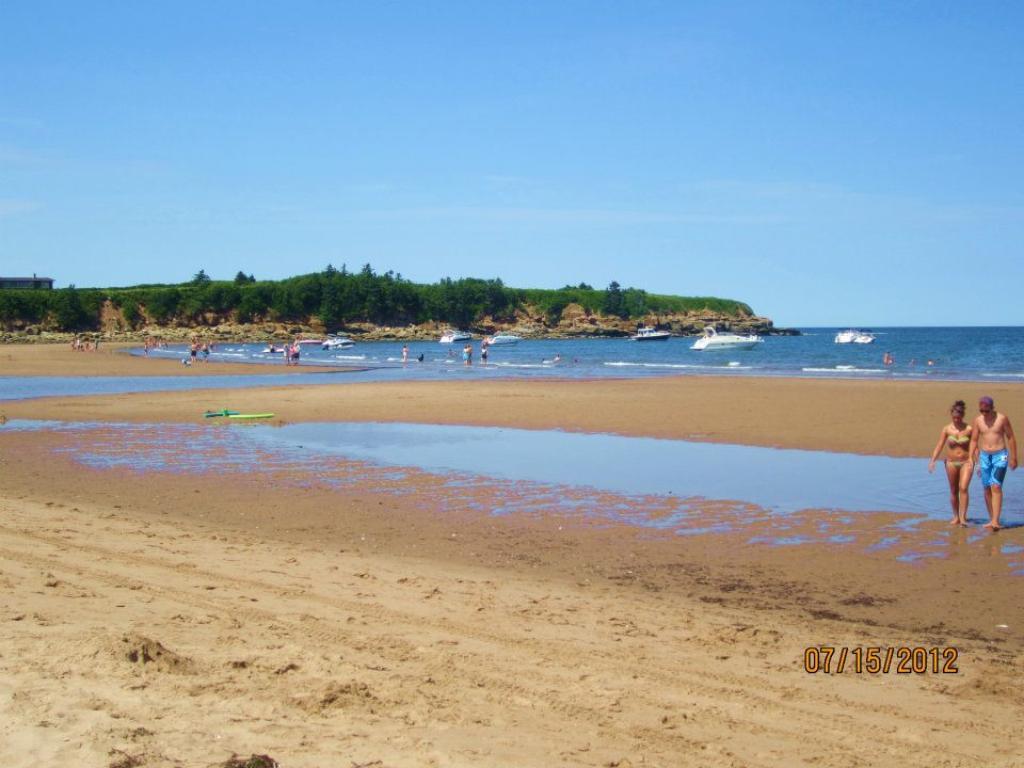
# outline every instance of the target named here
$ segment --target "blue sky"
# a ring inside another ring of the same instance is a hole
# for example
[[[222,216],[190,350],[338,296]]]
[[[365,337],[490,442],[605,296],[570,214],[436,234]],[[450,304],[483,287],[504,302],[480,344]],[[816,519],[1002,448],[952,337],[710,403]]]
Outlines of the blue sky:
[[[1024,5],[917,2],[630,2],[342,2],[64,3],[6,0],[0,4],[0,273],[52,275],[60,285],[98,286],[186,280],[199,269],[228,279],[241,269],[267,279],[364,262],[427,283],[445,276],[501,277],[510,286],[549,288],[582,281],[601,287],[613,280],[655,292],[740,298],[781,325],[1022,324],[1024,213]]]

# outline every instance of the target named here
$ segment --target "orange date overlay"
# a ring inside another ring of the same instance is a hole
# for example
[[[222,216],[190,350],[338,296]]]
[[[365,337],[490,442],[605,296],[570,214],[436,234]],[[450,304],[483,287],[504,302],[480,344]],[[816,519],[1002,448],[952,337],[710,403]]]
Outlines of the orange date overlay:
[[[806,647],[803,658],[804,670],[808,673],[841,674],[845,672],[860,674],[888,674],[892,672],[899,674],[959,674],[957,663],[959,652],[956,647],[926,647],[896,646],[890,647],[870,646],[864,647],[824,646]]]

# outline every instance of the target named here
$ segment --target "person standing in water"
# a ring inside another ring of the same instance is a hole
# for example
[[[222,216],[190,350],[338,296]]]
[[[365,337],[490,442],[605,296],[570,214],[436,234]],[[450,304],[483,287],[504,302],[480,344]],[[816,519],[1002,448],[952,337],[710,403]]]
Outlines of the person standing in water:
[[[970,447],[970,455],[978,469],[978,473],[982,480],[990,521],[984,526],[994,531],[1001,529],[1000,518],[1003,502],[1003,484],[1007,469],[1013,470],[1017,469],[1017,445],[1009,417],[996,411],[992,397],[985,396],[979,399],[979,415],[973,420]]]
[[[407,345],[403,345],[402,350],[402,360],[403,364],[407,363],[408,361],[409,350]]]
[[[938,457],[945,446],[946,453],[945,468],[950,490],[950,501],[953,513],[950,525],[966,526],[969,501],[968,491],[973,472],[973,466],[970,450],[972,427],[964,421],[965,411],[965,401],[957,400],[950,409],[951,422],[943,428],[928,465],[928,471],[933,473]]]

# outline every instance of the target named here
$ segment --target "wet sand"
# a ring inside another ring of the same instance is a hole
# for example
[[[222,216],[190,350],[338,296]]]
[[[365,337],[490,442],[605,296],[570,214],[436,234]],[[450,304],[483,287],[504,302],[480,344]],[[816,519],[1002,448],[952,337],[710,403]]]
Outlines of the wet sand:
[[[111,396],[41,399],[0,404],[0,410],[10,417],[91,420],[199,422],[207,409],[229,408],[246,412],[274,412],[280,421],[391,421],[568,430],[896,456],[929,456],[948,417],[949,405],[958,398],[974,403],[981,394],[992,394],[999,408],[1024,423],[1024,386],[949,382],[862,382],[767,378],[692,377],[639,380],[559,381],[548,380],[352,383],[324,386],[295,385],[252,389],[146,393]]]
[[[990,535],[925,521],[889,549],[873,550],[895,516],[806,512],[785,522],[791,535],[844,534],[851,542],[769,548],[750,539],[778,532],[779,521],[760,518],[749,505],[708,502],[697,513],[703,521],[725,516],[738,524],[730,533],[683,536],[592,521],[535,488],[469,481],[453,488],[420,471],[397,478],[354,462],[340,466],[348,481],[339,488],[324,472],[150,473],[86,468],[74,460],[74,434],[0,433],[0,587],[0,756],[6,764],[214,765],[236,754],[269,753],[287,766],[538,766],[1015,765],[1024,748],[1018,721],[1024,702],[1024,614],[1012,547],[1024,544],[1021,528]],[[950,398],[981,395],[979,385],[672,378],[639,382],[414,383],[282,388],[233,392],[240,409],[268,401],[284,419],[368,419],[567,428],[910,455],[925,455],[934,443]],[[957,647],[959,674],[811,674],[803,670],[804,648],[819,645]],[[207,404],[198,392],[6,403],[7,414],[102,420],[117,406],[117,419],[192,421]],[[538,505],[534,512],[493,517],[495,502],[517,495]],[[611,508],[626,502],[659,515],[658,500],[605,495],[597,501]],[[1013,415],[1021,391],[1005,386],[986,389]],[[912,563],[897,561],[899,553],[930,550],[939,556]]]

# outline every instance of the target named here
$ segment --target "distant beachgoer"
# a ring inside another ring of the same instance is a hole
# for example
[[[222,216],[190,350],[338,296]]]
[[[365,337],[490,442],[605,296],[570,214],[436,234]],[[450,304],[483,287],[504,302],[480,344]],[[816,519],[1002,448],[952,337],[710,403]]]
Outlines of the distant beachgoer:
[[[964,401],[958,399],[950,409],[951,422],[943,428],[928,465],[928,471],[933,472],[938,458],[944,447],[946,452],[945,466],[950,492],[950,502],[953,513],[950,525],[966,526],[969,501],[969,486],[972,478],[973,470],[970,449],[972,426],[963,421],[966,407]]]
[[[201,350],[203,357],[204,362],[208,362],[208,360],[210,353],[210,345],[205,342],[202,345]]]
[[[463,359],[465,365],[472,365],[472,356],[473,348],[471,344],[466,344],[464,348],[462,353]]]
[[[409,349],[407,345],[403,345],[402,352],[402,360],[403,364],[408,362]]]
[[[1009,417],[996,411],[992,397],[986,396],[979,399],[979,414],[973,421],[970,448],[970,455],[976,466],[984,488],[986,505],[991,521],[984,526],[995,531],[1001,528],[1000,519],[1003,502],[1003,484],[1007,469],[1013,470],[1017,469],[1017,444]]]
[[[894,359],[893,355],[889,352],[885,352],[883,356],[883,365],[894,365]]]
[[[560,354],[556,353],[555,357],[554,357],[552,362],[554,363],[558,363],[562,360]]]
[[[481,354],[481,359],[482,363],[486,364],[488,359],[489,350],[487,345],[482,345]]]
[[[192,362],[196,362],[198,351],[198,343],[193,341],[190,347],[190,358]]]
[[[417,358],[418,362],[422,363],[424,360],[424,353],[420,353],[418,357]]]

